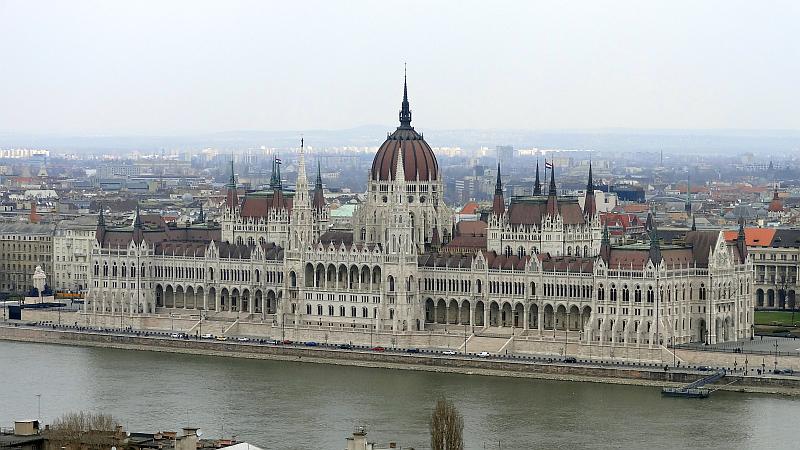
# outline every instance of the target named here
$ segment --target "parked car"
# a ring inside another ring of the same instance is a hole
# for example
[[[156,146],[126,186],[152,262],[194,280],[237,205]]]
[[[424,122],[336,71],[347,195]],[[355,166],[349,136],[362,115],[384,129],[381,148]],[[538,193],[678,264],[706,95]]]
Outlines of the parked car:
[[[372,351],[380,352],[384,352],[385,350],[385,348],[381,346],[377,346],[372,348]]]
[[[697,369],[699,371],[711,371],[712,369],[708,366],[698,366]]]
[[[409,348],[405,350],[407,351],[405,352],[410,353],[420,353],[420,349],[416,348]]]
[[[577,361],[578,360],[574,357],[572,356],[568,356],[564,358],[564,362],[567,363],[576,363]]]
[[[248,342],[250,339],[246,337],[239,337],[238,336],[237,341],[242,342]]]
[[[180,338],[182,337],[181,334],[177,333],[171,333],[170,336],[172,338]]]
[[[441,353],[444,355],[456,355],[456,352],[452,350],[448,350]]]
[[[483,351],[478,354],[478,356],[484,358],[488,358],[490,355],[491,357],[490,353]]]
[[[310,347],[315,347],[319,345],[317,342],[311,341],[307,341],[309,342],[305,342],[304,345]]]
[[[339,344],[338,343],[337,348],[342,349],[351,349],[354,347],[350,344]]]
[[[291,340],[283,340],[279,343],[286,345],[294,344],[293,343],[293,341]]]
[[[215,339],[219,341],[227,341],[228,338],[224,336],[217,336]]]
[[[214,335],[209,333],[205,333],[207,334],[202,334],[201,337],[203,339],[213,339],[214,337]]]

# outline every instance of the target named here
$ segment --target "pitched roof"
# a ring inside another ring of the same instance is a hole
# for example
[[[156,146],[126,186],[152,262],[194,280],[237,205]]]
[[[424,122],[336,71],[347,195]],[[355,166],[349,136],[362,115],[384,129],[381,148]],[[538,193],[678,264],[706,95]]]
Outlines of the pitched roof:
[[[745,244],[749,247],[769,247],[772,243],[777,230],[773,228],[745,228]],[[725,241],[735,241],[738,236],[738,230],[727,230],[723,232]]]
[[[507,213],[509,222],[514,225],[540,225],[547,214],[548,203],[547,198],[539,197],[513,197]],[[576,198],[560,198],[557,203],[558,210],[565,224],[570,225],[576,225],[585,223],[583,212]]]

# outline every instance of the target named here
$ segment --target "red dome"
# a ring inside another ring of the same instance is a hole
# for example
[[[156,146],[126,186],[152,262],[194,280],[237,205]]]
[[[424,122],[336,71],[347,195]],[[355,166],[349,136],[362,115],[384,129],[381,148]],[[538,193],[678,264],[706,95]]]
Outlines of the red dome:
[[[400,126],[394,133],[389,136],[376,153],[371,170],[371,179],[375,181],[394,181],[398,155],[402,148],[403,160],[403,166],[406,181],[425,181],[438,179],[438,164],[434,153],[423,137],[412,128]]]

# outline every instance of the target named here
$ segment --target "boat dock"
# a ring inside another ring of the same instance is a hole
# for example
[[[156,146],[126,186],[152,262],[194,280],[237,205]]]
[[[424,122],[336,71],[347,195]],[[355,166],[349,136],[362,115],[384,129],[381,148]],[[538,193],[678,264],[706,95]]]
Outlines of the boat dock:
[[[707,398],[712,391],[704,387],[705,385],[713,383],[724,377],[726,373],[725,370],[720,370],[710,375],[697,380],[683,387],[677,388],[662,388],[662,396],[674,397],[697,398]]]

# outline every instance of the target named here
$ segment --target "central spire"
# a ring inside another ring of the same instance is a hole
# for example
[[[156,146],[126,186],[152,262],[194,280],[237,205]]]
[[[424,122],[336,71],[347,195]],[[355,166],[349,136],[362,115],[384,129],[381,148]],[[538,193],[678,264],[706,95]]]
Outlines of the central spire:
[[[399,117],[401,128],[411,128],[411,112],[409,103],[408,99],[407,88],[407,75],[406,70],[404,64],[404,89],[403,100],[401,105],[401,109],[399,113]]]

